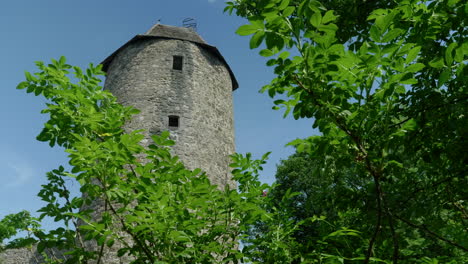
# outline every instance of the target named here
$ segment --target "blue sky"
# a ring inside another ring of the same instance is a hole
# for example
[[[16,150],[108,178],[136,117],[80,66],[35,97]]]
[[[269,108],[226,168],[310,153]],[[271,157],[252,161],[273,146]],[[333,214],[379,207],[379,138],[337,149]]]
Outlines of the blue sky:
[[[222,12],[225,5],[223,0],[140,0],[136,1],[120,0],[82,0],[78,1],[50,0],[17,0],[1,2],[0,8],[0,120],[2,125],[0,131],[0,218],[6,214],[24,210],[36,211],[42,204],[36,195],[45,180],[45,173],[63,164],[67,164],[67,158],[62,149],[49,147],[46,143],[39,142],[35,139],[47,117],[39,113],[43,106],[41,99],[15,89],[16,85],[24,79],[24,71],[35,71],[34,61],[48,61],[52,58],[58,58],[62,55],[66,56],[70,64],[84,67],[91,62],[97,64],[135,35],[146,32],[159,18],[162,24],[181,26],[184,18],[192,17],[196,19],[198,26],[198,32],[208,43],[217,47],[230,65],[239,82],[240,87],[234,93],[236,148],[239,153],[251,152],[258,157],[268,151],[272,151],[270,160],[261,176],[262,181],[270,183],[274,180],[276,164],[293,152],[293,148],[284,148],[285,144],[293,139],[306,137],[315,133],[311,127],[311,120],[293,120],[292,118],[282,119],[282,112],[271,110],[272,100],[265,94],[258,93],[259,89],[273,78],[272,69],[265,67],[265,59],[259,56],[256,51],[249,50],[247,37],[239,37],[233,32],[246,21],[235,16],[230,16]]]

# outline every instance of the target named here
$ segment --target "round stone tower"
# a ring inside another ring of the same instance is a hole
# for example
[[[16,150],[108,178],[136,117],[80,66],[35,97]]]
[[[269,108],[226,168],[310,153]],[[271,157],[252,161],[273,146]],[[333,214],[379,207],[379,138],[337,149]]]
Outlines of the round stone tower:
[[[102,62],[104,70],[107,74],[105,88],[113,93],[122,104],[133,106],[142,111],[127,126],[128,130],[145,129],[146,137],[144,144],[150,145],[149,136],[168,129],[176,142],[172,152],[179,156],[189,169],[200,168],[205,171],[214,185],[236,187],[230,176],[229,155],[235,152],[234,137],[232,92],[239,86],[230,68],[216,47],[208,45],[199,35],[190,29],[157,24],[144,34],[135,36]],[[9,250],[0,253],[0,261],[6,259],[8,263],[42,263],[42,257],[34,250],[23,248]],[[119,246],[115,244],[112,249],[106,250],[103,263],[128,263],[132,260],[126,256],[118,258],[116,252]],[[97,200],[91,205],[94,209],[97,218],[104,208],[101,200]],[[88,241],[91,250],[97,248],[96,242]]]
[[[150,144],[149,136],[168,129],[176,143],[173,149],[173,154],[178,155],[187,167],[191,169],[200,168],[205,171],[213,183],[221,187],[227,185],[234,187],[229,168],[229,155],[235,152],[234,140],[232,92],[239,86],[230,68],[216,47],[208,45],[198,34],[191,29],[158,24],[142,35],[137,35],[103,61],[103,69],[107,74],[104,88],[112,92],[122,104],[133,106],[142,111],[126,126],[129,130],[144,129],[147,136],[143,143]]]

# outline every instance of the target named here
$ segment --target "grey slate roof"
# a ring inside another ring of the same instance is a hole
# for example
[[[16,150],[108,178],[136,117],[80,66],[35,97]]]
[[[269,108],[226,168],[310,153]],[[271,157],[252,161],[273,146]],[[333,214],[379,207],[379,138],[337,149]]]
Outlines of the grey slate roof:
[[[171,26],[168,25],[156,24],[149,30],[145,34],[137,35],[130,40],[121,47],[114,52],[101,63],[103,66],[103,71],[107,72],[109,66],[112,61],[117,54],[126,47],[131,44],[141,39],[161,38],[166,39],[176,39],[185,41],[189,41],[198,45],[212,53],[215,56],[224,64],[229,72],[232,82],[233,91],[238,88],[238,83],[231,69],[217,48],[208,44],[194,31],[188,28]]]

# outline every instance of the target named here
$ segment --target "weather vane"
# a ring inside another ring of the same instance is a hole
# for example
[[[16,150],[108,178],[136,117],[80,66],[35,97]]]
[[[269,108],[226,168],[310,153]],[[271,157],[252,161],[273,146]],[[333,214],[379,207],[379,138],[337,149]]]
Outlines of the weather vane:
[[[197,29],[197,24],[195,19],[193,18],[186,18],[182,21],[183,27],[185,27],[191,29],[194,31],[198,30]]]

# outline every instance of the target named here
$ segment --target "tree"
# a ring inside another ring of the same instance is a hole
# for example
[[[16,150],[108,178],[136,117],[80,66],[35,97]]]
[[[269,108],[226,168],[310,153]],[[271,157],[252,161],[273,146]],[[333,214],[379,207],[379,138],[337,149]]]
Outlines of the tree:
[[[304,152],[295,154],[284,160],[277,166],[276,179],[275,183],[268,193],[269,202],[265,204],[269,211],[281,210],[284,218],[288,219],[291,225],[299,225],[291,232],[292,239],[295,243],[295,249],[304,254],[320,251],[339,253],[340,261],[349,260],[360,260],[360,253],[355,251],[364,245],[360,233],[347,227],[358,227],[354,221],[358,219],[350,217],[359,213],[355,208],[349,208],[351,204],[359,200],[356,193],[351,190],[353,186],[357,187],[363,185],[346,182],[347,179],[336,174],[320,173],[320,164]],[[262,236],[273,231],[270,227],[261,222],[251,230],[250,236]],[[275,255],[271,248],[264,248],[266,256]],[[272,262],[263,258],[263,264]],[[351,202],[350,192],[354,195]],[[336,235],[339,234],[346,234],[346,237]],[[303,263],[303,261],[297,261],[292,263]]]
[[[0,239],[10,238],[18,230],[28,229],[32,236],[20,244],[9,243],[11,247],[31,245],[37,241],[37,250],[42,254],[44,263],[112,263],[122,256],[127,263],[205,263],[250,262],[265,258],[264,252],[275,252],[274,260],[287,264],[298,259],[331,259],[338,258],[322,249],[307,256],[295,249],[296,242],[291,233],[300,226],[286,218],[288,212],[281,209],[270,210],[269,199],[261,194],[271,187],[258,181],[258,174],[268,156],[268,152],[259,160],[252,160],[251,155],[232,154],[234,180],[238,181],[238,190],[226,188],[222,190],[211,184],[202,169],[190,171],[169,151],[173,143],[167,131],[158,136],[152,136],[153,144],[146,149],[139,144],[144,137],[140,130],[125,132],[122,127],[138,110],[118,104],[113,96],[100,86],[101,66],[91,66],[85,71],[67,64],[65,57],[48,64],[37,62],[39,71],[33,74],[26,71],[26,80],[16,87],[46,98],[46,107],[42,112],[50,117],[36,139],[63,147],[69,156],[70,172],[61,166],[47,174],[48,183],[43,185],[38,195],[47,205],[37,211],[42,214],[36,219],[25,213],[25,223],[10,221],[20,215],[8,216],[0,222]],[[275,231],[268,236],[255,238],[249,237],[249,232],[258,222]],[[62,226],[50,231],[41,230],[39,222],[45,217],[51,217]],[[80,185],[80,195],[73,196],[66,185],[71,178]],[[239,250],[237,246],[240,238],[246,244],[244,250]],[[92,209],[99,203],[104,210],[96,212]],[[347,236],[347,229],[333,236]],[[292,197],[293,193],[286,193],[285,199]]]
[[[256,199],[244,199],[233,189],[220,190],[209,182],[205,174],[199,169],[193,171],[187,170],[181,162],[169,153],[169,147],[174,144],[167,132],[152,137],[154,144],[145,149],[139,143],[144,137],[140,130],[125,133],[122,127],[138,110],[120,105],[108,91],[103,91],[98,76],[103,74],[100,67],[91,66],[84,72],[79,68],[68,65],[63,57],[47,65],[41,62],[36,63],[40,71],[34,74],[26,73],[26,81],[19,84],[17,89],[27,89],[28,93],[45,96],[47,107],[41,112],[51,115],[37,139],[41,141],[49,142],[50,146],[58,145],[64,147],[69,154],[71,171],[67,171],[62,166],[48,173],[48,182],[37,195],[46,203],[39,218],[50,217],[64,226],[48,232],[36,228],[32,231],[38,242],[37,248],[53,263],[87,263],[93,260],[97,263],[109,262],[114,255],[127,256],[127,260],[139,263],[211,263],[242,258],[236,249],[237,239],[241,232],[238,223],[256,209]],[[76,179],[80,186],[81,195],[73,198],[66,185],[66,178]],[[253,176],[241,174],[252,165],[247,161],[245,170],[239,170],[239,179]],[[103,204],[103,212],[95,212],[93,206],[97,204]],[[248,198],[250,190],[255,193],[256,189],[252,187],[242,195]],[[70,78],[71,68],[77,81],[73,83]],[[239,163],[244,158],[238,157]]]
[[[13,214],[6,215],[3,219],[0,220],[0,251],[5,249],[21,247],[27,246],[36,241],[32,236],[30,230],[37,227],[37,224],[31,216],[28,211],[21,211],[21,212]],[[21,237],[13,239],[12,238],[20,232],[29,232],[25,238]],[[3,240],[12,239],[11,241],[3,245]]]
[[[468,179],[466,175],[467,167],[466,139],[467,129],[467,71],[468,43],[466,39],[468,12],[468,3],[456,0],[424,1],[406,0],[390,1],[238,0],[229,2],[225,10],[248,19],[249,24],[241,26],[236,32],[241,35],[251,35],[250,48],[258,48],[263,44],[260,55],[271,58],[266,65],[274,66],[275,78],[261,90],[273,98],[280,95],[274,102],[274,109],[285,108],[285,115],[291,114],[296,118],[314,118],[313,127],[320,129],[321,135],[291,142],[299,152],[306,152],[322,172],[315,177],[337,178],[337,182],[359,183],[357,192],[365,194],[358,203],[347,206],[362,209],[364,223],[360,227],[368,245],[361,249],[366,264],[375,256],[396,262],[438,261],[466,262],[468,249],[466,200]],[[348,198],[346,191],[340,191],[334,201],[346,202]]]

